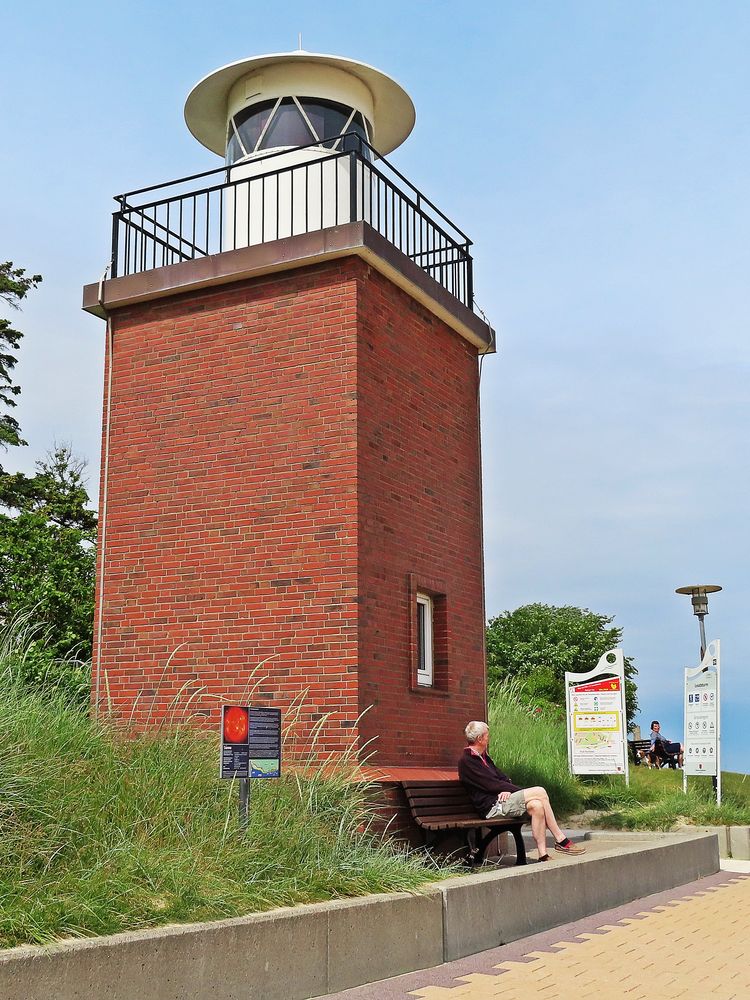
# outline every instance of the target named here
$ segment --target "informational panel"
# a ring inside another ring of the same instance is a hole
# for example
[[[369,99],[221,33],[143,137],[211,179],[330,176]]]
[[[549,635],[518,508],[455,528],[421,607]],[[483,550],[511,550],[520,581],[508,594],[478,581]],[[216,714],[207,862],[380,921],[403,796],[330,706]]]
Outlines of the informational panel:
[[[251,778],[278,778],[281,772],[281,710],[273,708],[251,708],[249,712],[249,772]]]
[[[222,778],[278,778],[281,772],[281,710],[274,708],[256,708],[248,706],[223,706],[220,763],[220,774]]]
[[[624,658],[622,648],[604,653],[593,670],[584,674],[565,672],[569,761],[571,774],[623,774],[628,777],[625,698]]]
[[[234,706],[222,705],[221,728],[220,777],[228,779],[248,778],[249,758],[248,742],[249,728],[249,714],[250,710],[248,706]]]
[[[684,738],[684,775],[704,774],[718,777],[720,770],[720,643],[718,639],[709,643],[700,667],[685,669]]]

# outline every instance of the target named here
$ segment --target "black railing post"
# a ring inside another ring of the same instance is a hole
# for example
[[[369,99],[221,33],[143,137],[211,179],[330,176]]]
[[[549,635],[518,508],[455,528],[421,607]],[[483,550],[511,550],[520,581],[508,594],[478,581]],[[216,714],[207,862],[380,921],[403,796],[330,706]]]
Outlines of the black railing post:
[[[473,259],[469,251],[470,244],[465,244],[466,260],[466,293],[467,301],[464,303],[471,309],[473,309],[474,296],[473,293]]]
[[[110,274],[113,279],[118,276],[119,237],[119,229],[120,213],[116,211],[113,215],[112,229],[111,260]]]
[[[349,153],[350,175],[350,197],[349,222],[357,221],[357,161],[356,154],[353,150]]]

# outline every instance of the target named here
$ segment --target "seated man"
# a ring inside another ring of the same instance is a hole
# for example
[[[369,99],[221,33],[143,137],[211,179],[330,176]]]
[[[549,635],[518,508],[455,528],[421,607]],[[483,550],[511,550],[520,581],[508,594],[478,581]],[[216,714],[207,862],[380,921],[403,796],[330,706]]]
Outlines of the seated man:
[[[585,853],[585,848],[576,845],[564,835],[558,825],[551,807],[547,793],[543,787],[537,786],[523,789],[513,784],[508,776],[499,771],[487,753],[489,741],[489,728],[484,722],[472,721],[466,726],[465,733],[467,745],[458,763],[459,778],[468,790],[474,806],[480,814],[488,819],[499,817],[520,817],[526,813],[530,815],[532,832],[539,854],[539,861],[549,861],[546,843],[546,829],[550,830],[555,840],[555,850],[565,854],[576,855]]]
[[[651,722],[651,730],[650,734],[651,744],[651,752],[654,756],[674,765],[675,758],[680,767],[683,765],[683,745],[679,743],[669,741],[667,737],[662,734],[659,721],[655,720]]]

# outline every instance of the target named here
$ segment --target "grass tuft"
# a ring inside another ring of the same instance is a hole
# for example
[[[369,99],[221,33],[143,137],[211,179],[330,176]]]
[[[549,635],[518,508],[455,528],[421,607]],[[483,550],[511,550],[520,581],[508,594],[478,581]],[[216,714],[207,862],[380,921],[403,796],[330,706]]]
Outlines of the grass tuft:
[[[586,804],[590,808],[608,809],[607,813],[595,821],[597,826],[618,829],[669,830],[681,825],[750,825],[750,782],[745,781],[746,776],[727,772],[722,775],[722,804],[718,808],[710,778],[696,776],[688,778],[688,795],[682,793],[682,771],[652,770],[640,767],[631,769],[630,791],[621,786],[617,789],[613,780],[591,788]]]

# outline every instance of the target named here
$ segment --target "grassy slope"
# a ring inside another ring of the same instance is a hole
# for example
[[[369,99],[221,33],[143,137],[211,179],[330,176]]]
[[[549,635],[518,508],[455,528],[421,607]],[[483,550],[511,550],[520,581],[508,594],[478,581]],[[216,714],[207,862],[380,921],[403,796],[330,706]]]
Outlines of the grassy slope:
[[[500,768],[507,771],[518,784],[543,784],[549,792],[554,806],[563,817],[587,808],[606,810],[606,814],[596,821],[599,826],[611,828],[668,830],[680,823],[691,823],[699,825],[750,824],[750,776],[723,773],[722,807],[716,808],[710,778],[689,777],[687,797],[682,792],[682,772],[667,769],[651,770],[644,767],[633,767],[630,771],[630,788],[626,787],[624,778],[579,779],[571,776],[568,769],[565,723],[561,711],[533,711],[526,702],[521,688],[511,683],[493,688],[490,695],[489,723],[491,731],[491,755]]]
[[[557,810],[563,815],[575,812],[583,806],[584,796],[580,783],[569,773],[567,757],[567,742],[565,726],[547,712],[534,713],[523,700],[520,687],[512,682],[495,686],[490,690],[488,720],[490,731],[490,754],[500,770],[510,775],[515,783],[524,786],[540,784],[546,788]]]
[[[750,778],[746,775],[722,772],[722,806],[717,808],[710,777],[688,777],[688,795],[682,793],[683,772],[666,769],[656,770],[638,767],[630,770],[630,789],[626,788],[622,780],[610,779],[588,786],[586,800],[588,807],[606,809],[607,813],[596,821],[597,825],[608,828],[668,830],[679,824],[712,825],[750,824]]]
[[[11,684],[0,697],[0,946],[49,941],[64,936],[102,934],[172,922],[221,918],[288,904],[392,890],[412,890],[443,874],[424,856],[406,854],[366,833],[368,814],[362,786],[351,781],[353,766],[345,760],[337,774],[314,767],[297,775],[253,783],[250,827],[245,837],[237,832],[237,788],[218,779],[216,742],[188,731],[125,739],[52,698],[22,694]]]

